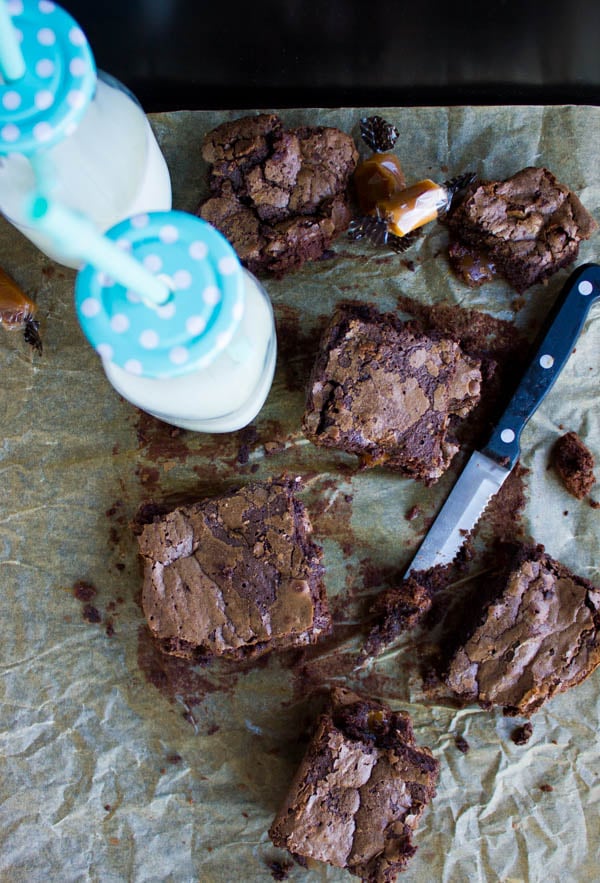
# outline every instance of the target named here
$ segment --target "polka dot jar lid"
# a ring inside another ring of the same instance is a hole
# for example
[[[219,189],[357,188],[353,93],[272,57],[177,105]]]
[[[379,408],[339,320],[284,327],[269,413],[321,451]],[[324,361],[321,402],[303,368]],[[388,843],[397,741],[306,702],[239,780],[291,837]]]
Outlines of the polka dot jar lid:
[[[208,366],[230,343],[244,313],[244,271],[234,250],[222,234],[204,220],[183,212],[169,211],[139,215],[122,222],[109,230],[106,236],[128,251],[155,275],[165,280],[172,290],[169,298],[162,306],[149,305],[135,292],[112,280],[88,264],[78,274],[75,287],[76,310],[84,333],[103,360],[113,363],[133,375],[158,378],[182,375]]]
[[[71,16],[60,7],[49,0],[7,0],[8,6],[25,61],[26,74],[20,79],[5,83],[0,80],[0,154],[18,153],[31,154],[53,145],[73,133],[92,99],[97,78],[94,58],[84,33]]]

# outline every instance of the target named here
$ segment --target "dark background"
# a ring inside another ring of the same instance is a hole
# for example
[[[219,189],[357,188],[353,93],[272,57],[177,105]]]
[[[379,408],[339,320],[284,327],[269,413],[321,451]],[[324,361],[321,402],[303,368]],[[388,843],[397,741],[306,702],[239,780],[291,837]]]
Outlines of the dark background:
[[[137,95],[147,112],[172,109],[237,108],[476,103],[600,103],[600,0],[524,0],[492,0],[488,3],[374,0],[261,0],[257,2],[178,0],[60,0],[88,34],[99,67],[119,78]]]

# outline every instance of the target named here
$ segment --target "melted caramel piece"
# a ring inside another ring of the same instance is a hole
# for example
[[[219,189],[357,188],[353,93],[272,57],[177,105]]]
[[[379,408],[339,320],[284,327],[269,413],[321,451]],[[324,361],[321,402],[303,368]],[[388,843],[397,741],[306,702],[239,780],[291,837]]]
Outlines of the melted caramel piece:
[[[36,313],[36,304],[28,297],[22,291],[13,279],[4,271],[0,267],[0,323],[8,330],[23,329]]]
[[[493,280],[496,274],[496,267],[490,256],[483,251],[470,246],[466,246],[457,241],[451,241],[449,248],[449,253],[452,266],[456,274],[468,285],[473,288]]]
[[[406,184],[405,178],[398,158],[393,153],[376,153],[359,164],[354,173],[353,177],[358,203],[362,212],[368,214],[376,212],[378,206],[388,201],[405,188]]]
[[[381,201],[377,207],[380,214],[387,220],[389,232],[397,236],[401,237],[431,221],[435,220],[448,203],[448,193],[445,187],[427,179],[416,183],[394,194],[386,201]]]

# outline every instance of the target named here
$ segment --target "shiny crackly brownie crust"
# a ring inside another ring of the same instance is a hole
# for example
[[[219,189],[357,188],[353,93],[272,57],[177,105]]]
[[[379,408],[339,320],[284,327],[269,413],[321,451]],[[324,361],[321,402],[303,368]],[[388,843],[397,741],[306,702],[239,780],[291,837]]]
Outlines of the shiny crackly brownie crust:
[[[295,483],[286,479],[262,483],[258,482],[155,518],[144,526],[138,538],[139,549],[144,565],[142,604],[150,630],[165,652],[187,658],[218,656],[241,658],[252,656],[277,648],[310,644],[331,631],[331,622],[323,580],[322,551],[312,540],[312,529],[304,506],[295,496]]]
[[[424,333],[390,313],[383,314],[371,307],[355,304],[343,304],[337,308],[323,335],[318,356],[311,374],[303,420],[304,433],[317,445],[336,448],[359,456],[362,466],[383,465],[429,484],[435,482],[445,471],[459,447],[450,434],[452,419],[466,416],[479,400],[481,380],[480,361],[464,353],[457,342],[436,331]]]
[[[466,636],[460,639],[450,657],[445,680],[454,693],[467,702],[476,701],[484,707],[501,706],[508,715],[530,715],[552,696],[582,682],[600,664],[600,589],[546,554],[543,545],[508,544],[499,548],[501,565],[496,576],[486,588],[487,603],[466,628]]]
[[[450,262],[459,276],[473,286],[489,280],[489,274],[496,271],[520,293],[574,262],[578,255],[580,242],[589,238],[598,227],[595,221],[576,195],[544,167],[527,167],[504,181],[485,181],[472,184],[464,198],[448,215],[447,222],[452,238],[449,251]],[[471,273],[471,267],[484,267],[486,272]]]
[[[339,688],[332,691],[329,706],[321,716],[304,758],[292,782],[286,798],[271,826],[269,833],[274,845],[288,849],[295,857],[316,859],[347,870],[368,883],[393,883],[400,871],[404,870],[416,851],[412,836],[427,805],[435,795],[439,764],[428,749],[416,745],[409,715],[401,711],[393,711],[386,705],[359,696],[346,689]]]
[[[594,456],[575,432],[568,432],[558,438],[553,446],[551,454],[551,462],[568,492],[577,499],[582,499],[589,494],[595,482],[594,468],[595,462]]]
[[[306,261],[318,259],[329,247],[334,237],[347,228],[351,218],[348,193],[349,181],[358,159],[358,152],[351,137],[333,127],[301,127],[286,130],[276,114],[259,114],[221,124],[206,135],[202,147],[203,158],[210,164],[209,184],[211,195],[199,207],[198,214],[218,229],[229,239],[243,264],[253,272],[265,271],[278,275],[298,267]]]

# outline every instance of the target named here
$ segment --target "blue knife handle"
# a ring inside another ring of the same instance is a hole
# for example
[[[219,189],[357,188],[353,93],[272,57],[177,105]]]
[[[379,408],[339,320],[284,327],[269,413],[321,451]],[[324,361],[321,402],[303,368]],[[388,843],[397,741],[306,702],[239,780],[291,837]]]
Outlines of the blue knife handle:
[[[585,264],[573,272],[562,289],[534,346],[530,363],[483,451],[488,456],[510,469],[517,463],[520,455],[520,437],[523,429],[553,385],[573,350],[592,304],[600,298],[600,264]]]

